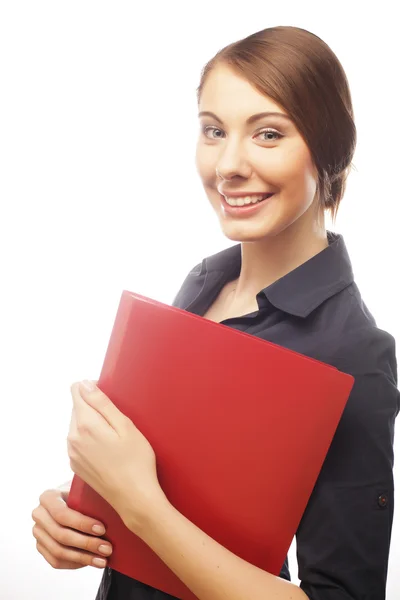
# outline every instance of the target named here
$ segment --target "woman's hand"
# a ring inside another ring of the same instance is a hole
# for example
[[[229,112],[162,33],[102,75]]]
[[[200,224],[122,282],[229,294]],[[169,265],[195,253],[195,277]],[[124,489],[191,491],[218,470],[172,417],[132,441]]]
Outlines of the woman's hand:
[[[107,501],[118,513],[131,530],[138,534],[152,508],[167,500],[160,486],[157,478],[155,453],[149,442],[135,426],[93,382],[85,382],[92,390],[86,388],[84,382],[72,384],[73,409],[69,433],[67,440],[71,469]]]
[[[33,529],[33,535],[37,541],[36,547],[38,551],[54,569],[78,569],[88,565],[103,568],[107,565],[107,559],[112,553],[111,543],[101,538],[105,533],[105,526],[98,521],[75,511],[68,507],[67,502],[70,486],[70,482],[66,489],[53,489],[45,491],[40,497],[39,504],[32,513],[32,517],[35,522]]]

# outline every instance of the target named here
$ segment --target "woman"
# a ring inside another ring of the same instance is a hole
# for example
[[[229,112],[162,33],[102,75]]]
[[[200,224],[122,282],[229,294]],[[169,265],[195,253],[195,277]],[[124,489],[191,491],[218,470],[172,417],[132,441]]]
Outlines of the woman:
[[[115,507],[127,526],[148,544],[200,600],[241,599],[384,600],[393,512],[393,445],[394,421],[399,409],[394,338],[378,328],[355,283],[343,237],[325,230],[325,211],[335,216],[343,194],[355,147],[356,134],[348,82],[339,61],[326,44],[308,31],[292,27],[278,27],[261,31],[221,50],[204,69],[198,92],[200,127],[196,161],[200,177],[226,237],[240,243],[204,260],[189,273],[173,304],[202,316],[271,341],[333,365],[355,377],[355,385],[297,533],[300,587],[291,583],[286,560],[279,578],[238,558],[202,532],[169,504],[158,483],[154,452],[146,439],[100,390],[87,391],[81,383],[72,385],[74,407],[68,443],[71,468]],[[56,568],[77,568],[88,563],[103,567],[112,549],[100,536],[105,533],[98,522],[68,509],[63,501],[68,491],[52,490],[43,493],[40,504],[33,514],[38,551]],[[171,597],[106,568],[97,599],[158,599]]]

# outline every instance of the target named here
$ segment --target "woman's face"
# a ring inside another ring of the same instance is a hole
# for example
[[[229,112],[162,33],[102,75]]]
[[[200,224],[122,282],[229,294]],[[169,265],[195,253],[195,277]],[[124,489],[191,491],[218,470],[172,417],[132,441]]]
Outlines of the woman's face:
[[[313,227],[318,207],[316,203],[317,173],[307,145],[291,120],[285,117],[285,111],[276,103],[253,87],[247,80],[235,74],[228,66],[220,65],[210,72],[203,89],[199,105],[200,131],[196,152],[196,165],[208,198],[219,218],[223,232],[230,239],[238,241],[253,241],[277,235],[296,222]],[[272,192],[272,197],[257,203],[249,203],[249,198],[236,200],[240,206],[231,207],[227,201],[232,195],[244,197],[250,195],[253,201],[257,194],[264,195]],[[253,116],[266,112],[280,113],[257,118]]]

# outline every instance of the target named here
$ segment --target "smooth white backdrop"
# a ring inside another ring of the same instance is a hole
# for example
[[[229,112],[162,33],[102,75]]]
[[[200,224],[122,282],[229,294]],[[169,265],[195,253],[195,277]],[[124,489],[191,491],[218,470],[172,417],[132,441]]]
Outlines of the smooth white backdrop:
[[[344,66],[350,82],[358,131],[358,146],[346,194],[334,229],[344,234],[363,297],[381,327],[400,339],[400,320],[398,314],[399,255],[397,233],[399,218],[399,95],[395,3],[381,2],[370,10],[365,3],[268,3],[260,1],[166,2],[42,1],[4,0],[0,6],[0,219],[1,285],[0,340],[2,410],[1,455],[1,487],[0,596],[2,600],[94,599],[101,572],[90,567],[79,571],[54,571],[35,550],[31,514],[41,492],[71,478],[66,443],[71,407],[70,383],[86,377],[97,380],[122,289],[133,290],[170,304],[188,271],[205,256],[232,244],[222,234],[200,184],[194,165],[194,152],[198,127],[195,91],[203,64],[221,47],[258,30],[277,25],[296,25],[316,33],[332,47]],[[393,527],[387,599],[399,598],[400,520],[397,513]],[[294,543],[290,551],[292,578],[298,582]],[[399,482],[398,463],[394,474]]]

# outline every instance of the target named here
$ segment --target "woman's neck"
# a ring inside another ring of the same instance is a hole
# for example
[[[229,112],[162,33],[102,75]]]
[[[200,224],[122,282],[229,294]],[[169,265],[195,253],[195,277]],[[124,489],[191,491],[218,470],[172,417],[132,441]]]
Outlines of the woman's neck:
[[[292,232],[289,228],[277,236],[254,242],[242,242],[241,246],[242,262],[240,275],[233,286],[231,301],[244,301],[253,299],[260,290],[267,287],[322,251],[329,245],[325,226],[317,231]]]

